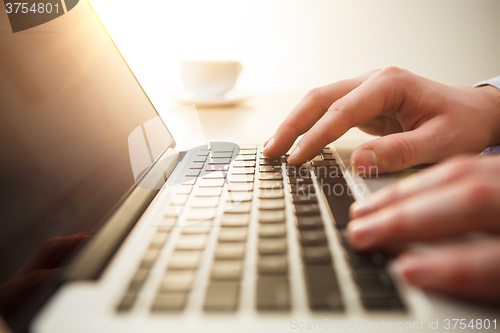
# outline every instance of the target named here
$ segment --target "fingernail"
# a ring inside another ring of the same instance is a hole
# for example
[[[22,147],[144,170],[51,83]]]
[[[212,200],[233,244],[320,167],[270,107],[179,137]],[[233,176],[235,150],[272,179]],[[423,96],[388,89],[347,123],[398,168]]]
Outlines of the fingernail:
[[[300,146],[295,146],[297,147],[293,150],[288,159],[288,162],[290,162],[297,158],[297,156],[300,150]]]
[[[356,248],[363,249],[368,247],[373,244],[375,237],[375,229],[371,223],[367,221],[351,221],[347,226],[348,235],[350,243]]]
[[[353,218],[361,217],[361,216],[365,215],[371,211],[372,211],[373,205],[369,200],[365,200],[361,201],[355,201],[350,207],[350,213]]]
[[[429,284],[429,277],[432,279],[429,275],[425,262],[417,256],[411,255],[412,256],[407,256],[397,260],[395,264],[395,268],[396,272],[408,282],[414,285],[425,286]]]
[[[267,153],[272,146],[274,142],[274,138],[271,138],[267,144],[265,146],[263,150],[263,153],[264,157],[269,157]]]
[[[275,139],[272,137],[266,141],[264,145],[264,149],[265,148],[270,145],[273,141]]]
[[[366,173],[368,172],[370,167],[379,167],[379,162],[377,154],[371,149],[367,148],[360,151],[357,155],[357,159],[354,163],[357,172],[362,172]]]

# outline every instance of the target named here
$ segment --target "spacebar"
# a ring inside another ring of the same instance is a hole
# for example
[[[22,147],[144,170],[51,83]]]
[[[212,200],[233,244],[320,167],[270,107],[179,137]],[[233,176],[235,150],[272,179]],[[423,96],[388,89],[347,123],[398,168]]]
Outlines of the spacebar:
[[[336,223],[336,228],[341,229],[345,228],[350,220],[349,215],[349,207],[355,201],[345,179],[342,177],[340,178],[324,178],[318,179],[322,188]]]

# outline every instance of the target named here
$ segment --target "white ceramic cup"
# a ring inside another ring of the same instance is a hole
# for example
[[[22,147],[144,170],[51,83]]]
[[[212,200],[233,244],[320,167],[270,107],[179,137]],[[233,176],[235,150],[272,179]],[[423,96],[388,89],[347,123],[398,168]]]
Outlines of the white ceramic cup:
[[[240,62],[236,61],[180,61],[180,68],[181,78],[186,89],[194,93],[197,97],[206,98],[220,98],[227,92],[234,87],[237,79],[242,70],[242,66]]]

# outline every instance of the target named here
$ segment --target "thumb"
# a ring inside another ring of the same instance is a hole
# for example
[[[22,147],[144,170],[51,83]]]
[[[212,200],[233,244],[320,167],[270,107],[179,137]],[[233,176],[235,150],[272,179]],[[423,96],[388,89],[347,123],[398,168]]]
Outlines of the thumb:
[[[436,133],[430,128],[419,127],[418,129],[406,132],[387,135],[362,145],[355,150],[351,156],[351,165],[355,172],[362,175],[372,175],[378,173],[384,173],[398,171],[415,165],[434,162],[438,160],[438,156],[442,155],[443,148],[434,144]]]

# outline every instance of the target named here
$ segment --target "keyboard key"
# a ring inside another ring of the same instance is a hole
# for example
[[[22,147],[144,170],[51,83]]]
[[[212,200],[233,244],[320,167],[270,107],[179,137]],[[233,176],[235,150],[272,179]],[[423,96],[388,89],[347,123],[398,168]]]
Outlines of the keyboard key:
[[[229,158],[211,158],[211,159],[207,161],[209,165],[230,164],[231,163],[231,159]]]
[[[237,242],[233,243],[218,243],[215,250],[215,259],[244,259],[245,251],[245,243],[241,242]]]
[[[241,168],[255,167],[255,162],[253,161],[234,161],[232,165],[236,168],[243,167]]]
[[[183,207],[171,204],[170,204],[165,211],[164,216],[167,218],[174,218],[178,217],[181,213]]]
[[[281,181],[271,181],[267,180],[269,181],[261,181],[259,184],[259,188],[261,189],[265,189],[274,190],[283,188],[283,182]]]
[[[331,259],[330,252],[327,246],[302,246],[302,253],[303,259],[306,264],[331,264]]]
[[[269,224],[260,224],[259,227],[259,232],[258,230],[259,237],[266,238],[276,238],[285,237],[286,235],[286,225],[283,223],[273,223]]]
[[[378,311],[383,310],[400,310],[404,311],[405,307],[398,295],[389,295],[385,297],[379,297],[375,298],[362,296],[361,300],[365,309]]]
[[[143,256],[140,266],[142,268],[151,268],[159,255],[160,251],[159,249],[151,249],[151,248],[147,250]]]
[[[251,167],[252,168],[234,168],[231,170],[231,174],[234,175],[253,175],[255,172],[255,168]]]
[[[199,181],[199,186],[202,187],[222,187],[224,184],[224,179],[210,179],[204,178]]]
[[[285,213],[284,211],[274,210],[268,210],[266,211],[260,211],[259,214],[259,222],[264,223],[275,223],[284,222],[285,220]]]
[[[239,154],[240,155],[256,155],[257,153],[256,148],[254,149],[240,149]]]
[[[304,204],[315,203],[317,202],[317,198],[316,195],[307,195],[295,194],[292,196],[294,204],[297,205]]]
[[[318,155],[316,156],[310,161],[314,162],[323,161],[323,159],[322,155]]]
[[[131,281],[129,286],[129,290],[139,291],[142,286],[147,279],[149,274],[149,269],[139,268],[135,273]]]
[[[259,173],[259,179],[262,180],[282,180],[283,178],[282,174],[277,172],[274,173],[270,172]]]
[[[235,311],[238,305],[239,293],[240,285],[238,281],[211,281],[207,289],[206,300],[205,298],[204,309],[206,311]]]
[[[200,155],[202,156],[196,156],[193,158],[193,162],[196,163],[203,163],[207,160],[207,156]]]
[[[253,145],[243,145],[239,146],[240,151],[250,151],[248,152],[254,151],[254,153],[256,153],[257,147]]]
[[[259,194],[259,198],[262,199],[275,199],[284,198],[284,189],[280,188],[276,188],[272,189],[266,189],[260,190]]]
[[[202,162],[194,162],[190,164],[189,168],[192,169],[203,169],[204,163]]]
[[[384,290],[392,292],[396,290],[395,286],[391,278],[388,273],[384,270],[378,270],[372,273],[359,273],[353,272],[353,276],[360,289],[373,289]]]
[[[284,238],[263,238],[258,240],[258,250],[259,254],[263,255],[274,254],[286,254],[287,252],[287,246],[286,239]]]
[[[326,160],[335,160],[334,155],[330,153],[323,153],[323,159]]]
[[[226,202],[247,202],[252,200],[253,198],[253,193],[251,192],[228,192],[228,194],[226,198]]]
[[[127,292],[123,297],[117,307],[117,311],[120,312],[126,312],[130,310],[133,306],[137,298],[137,292],[128,291]]]
[[[254,176],[252,175],[236,175],[233,174],[229,177],[229,181],[232,183],[249,183],[254,181]],[[246,169],[241,169],[244,170]]]
[[[338,166],[338,165],[335,160],[323,160],[319,161],[313,161],[312,164],[314,167],[319,166]]]
[[[168,237],[168,232],[157,232],[153,237],[150,243],[150,248],[155,248],[157,249],[162,248],[166,241]]]
[[[253,191],[253,183],[230,183],[228,187],[228,191],[231,192],[248,192]]]
[[[191,169],[185,173],[185,177],[197,177],[199,176],[201,171],[197,169]]]
[[[303,204],[301,205],[296,205],[295,208],[295,214],[298,216],[306,216],[319,215],[320,213],[320,209],[318,205],[319,204]]]
[[[338,178],[342,177],[342,173],[339,167],[337,166],[316,166],[315,168],[314,166],[315,173],[318,178]]]
[[[285,207],[285,201],[282,199],[261,199],[259,202],[259,209],[262,210],[278,210],[276,209],[283,210]]]
[[[301,178],[289,176],[289,183],[292,184],[300,185],[305,184],[311,184],[313,183],[312,178]]]
[[[245,202],[226,202],[225,208],[224,209],[225,213],[230,214],[235,214],[250,213],[252,205],[253,204],[249,201]]]
[[[178,219],[175,217],[166,217],[161,220],[160,221],[158,225],[158,231],[165,232],[170,232],[173,228],[175,226],[178,224]]]
[[[281,165],[277,166],[259,166],[259,169],[260,173],[268,173],[266,172],[273,173],[281,173],[282,169]]]
[[[303,230],[299,232],[299,236],[300,242],[303,246],[320,245],[326,244],[327,240],[325,232],[322,230]]]
[[[250,215],[248,214],[223,214],[221,222],[221,226],[228,227],[241,227],[248,226],[250,219]]]
[[[242,261],[238,260],[215,260],[212,266],[211,273],[211,279],[216,280],[238,280],[241,278],[243,267]]]
[[[290,184],[290,189],[292,194],[310,195],[316,193],[315,189],[313,185],[314,184],[303,184],[299,185],[295,184]]]
[[[212,218],[208,220],[203,221],[190,224],[181,228],[181,233],[186,235],[191,234],[207,234],[211,231],[214,226],[214,222]]]
[[[219,233],[218,238],[219,242],[241,242],[246,241],[247,235],[247,228],[241,227],[221,227]]]
[[[288,263],[286,255],[265,255],[263,256],[259,256],[257,264],[259,274],[268,274],[279,275],[277,274],[286,275],[288,272]]]
[[[173,270],[178,269],[182,270],[189,269],[195,269],[199,266],[201,259],[201,251],[174,251],[171,256],[168,265],[168,270]]]
[[[188,194],[192,192],[193,186],[191,185],[184,185],[178,184],[180,185],[177,185],[170,187],[170,192],[171,190],[172,195]]]
[[[195,197],[191,205],[191,207],[198,208],[213,208],[218,206],[220,199],[220,197]]]
[[[259,311],[279,310],[284,311],[290,309],[290,305],[289,284],[287,276],[275,275],[260,275],[257,280],[256,306]]]
[[[153,303],[152,307],[152,311],[156,312],[167,311],[179,311],[183,310],[186,304],[188,293],[184,292],[167,292],[165,293],[161,293],[157,295]]]
[[[183,185],[194,185],[196,183],[197,179],[198,178],[185,177],[183,178],[182,178],[178,181]]]
[[[181,235],[177,240],[177,242],[175,248],[177,250],[202,250],[205,248],[207,240],[207,236],[202,234],[203,235]]]
[[[195,194],[196,197],[211,197],[215,196],[218,197],[221,195],[222,191],[222,187],[201,187],[203,188],[198,188]]]
[[[305,265],[305,278],[310,308],[313,310],[328,310],[339,311],[343,310],[343,304],[340,292],[339,290],[336,276],[331,265]]]
[[[163,277],[160,284],[160,292],[169,291],[190,291],[194,282],[195,270],[169,270]]]
[[[310,172],[308,167],[306,166],[289,166],[287,169],[287,175],[292,177],[305,178],[310,178]]]
[[[212,219],[216,216],[217,212],[217,208],[192,208],[187,212],[187,216],[186,219],[189,220],[198,220],[200,221]]]
[[[226,172],[224,171],[219,171],[205,170],[204,172],[207,174],[204,174],[202,178],[205,179],[224,179],[226,176]]]
[[[173,194],[172,203],[175,205],[180,206],[185,204],[186,203],[189,196],[190,195],[179,194],[175,194],[174,196]]]
[[[379,252],[363,253],[353,251],[346,248],[346,253],[348,257],[348,260],[353,269],[364,268],[382,268],[386,266],[387,260],[385,256]]]
[[[217,164],[215,165],[207,164],[204,169],[205,174],[207,172],[222,171],[226,171],[229,169],[229,165],[227,164]]]
[[[335,221],[336,227],[341,229],[345,228],[350,220],[349,213],[349,208],[354,201],[354,199],[348,188],[347,184],[344,178],[334,178],[329,180],[321,185],[331,211],[333,215]]]
[[[279,158],[273,159],[261,158],[260,161],[260,165],[264,165],[279,166],[282,164],[282,160]]]
[[[297,217],[297,225],[300,230],[322,229],[324,228],[323,222],[321,216],[301,216]]]
[[[213,152],[209,155],[213,158],[230,158],[232,157],[232,153],[224,152]]]
[[[235,161],[256,161],[256,155],[237,155],[235,159]]]

